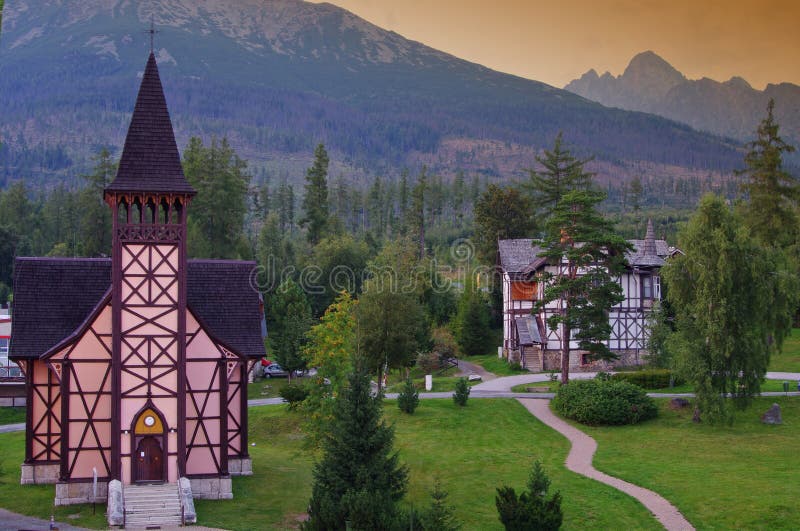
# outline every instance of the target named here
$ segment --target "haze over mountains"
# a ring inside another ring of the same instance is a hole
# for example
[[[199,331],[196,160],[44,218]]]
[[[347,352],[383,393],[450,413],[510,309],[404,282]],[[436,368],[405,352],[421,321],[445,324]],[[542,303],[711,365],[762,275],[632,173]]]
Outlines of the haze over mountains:
[[[140,3],[127,0],[16,0],[5,6],[0,47],[0,133],[4,142],[0,156],[0,185],[20,177],[45,183],[79,174],[99,147],[121,148],[150,42],[146,30],[152,15],[156,28],[155,49],[180,148],[184,148],[190,136],[227,136],[240,155],[271,174],[301,180],[316,143],[323,141],[330,150],[335,172],[363,178],[380,173],[397,174],[404,166],[415,170],[425,163],[435,171],[450,173],[459,169],[510,178],[532,165],[536,152],[551,145],[558,130],[583,155],[596,155],[600,175],[613,180],[647,171],[650,175],[726,173],[741,165],[741,150],[734,143],[655,116],[608,108],[549,85],[497,72],[438,51],[371,24],[336,6],[292,0],[156,0]]]
[[[634,56],[625,71],[616,77],[607,72],[600,76],[593,69],[565,86],[566,90],[611,107],[651,113],[687,124],[698,130],[706,131],[744,141],[752,140],[759,122],[766,114],[767,103],[771,97],[775,100],[775,114],[784,136],[795,144],[800,143],[800,86],[791,83],[769,84],[763,91],[752,88],[742,77],[733,77],[728,81],[720,82],[707,78],[691,81],[661,57],[650,50]]]

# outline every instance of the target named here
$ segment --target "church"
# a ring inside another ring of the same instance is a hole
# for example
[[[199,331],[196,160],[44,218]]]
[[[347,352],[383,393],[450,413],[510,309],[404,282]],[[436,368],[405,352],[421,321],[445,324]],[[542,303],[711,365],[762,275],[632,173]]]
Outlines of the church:
[[[22,484],[56,483],[55,505],[105,501],[110,483],[118,479],[123,489],[140,484],[182,485],[188,481],[195,498],[232,498],[231,476],[252,474],[247,439],[247,380],[252,367],[265,354],[262,298],[252,283],[255,262],[187,259],[187,217],[195,191],[184,176],[155,58],[151,52],[147,62],[115,179],[105,190],[104,199],[112,213],[113,246],[110,258],[17,258],[15,265],[12,338],[9,357],[21,367],[26,382],[27,406],[25,457],[21,474]]]

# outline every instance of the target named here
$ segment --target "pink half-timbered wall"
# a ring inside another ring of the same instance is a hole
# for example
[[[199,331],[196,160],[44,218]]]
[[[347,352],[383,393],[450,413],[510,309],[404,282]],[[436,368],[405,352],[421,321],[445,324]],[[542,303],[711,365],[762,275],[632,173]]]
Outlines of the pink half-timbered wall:
[[[61,452],[61,388],[54,372],[50,370],[46,363],[40,360],[31,360],[24,362],[25,372],[30,374],[31,400],[28,406],[32,420],[30,428],[30,447],[27,452],[26,462],[33,463],[56,463],[60,460]]]
[[[179,244],[122,244],[121,249],[121,284],[119,292],[121,312],[120,383],[120,455],[122,480],[125,485],[133,482],[131,456],[134,442],[131,433],[137,414],[147,406],[155,408],[164,418],[166,434],[164,451],[168,482],[176,482],[178,478],[178,442],[179,336]]]
[[[92,479],[95,469],[99,478],[108,478],[111,473],[111,420],[112,415],[111,394],[111,330],[111,307],[107,303],[88,325],[82,335],[69,345],[48,357],[46,361],[50,372],[58,381],[61,397],[58,401],[59,420],[67,418],[66,425],[61,426],[61,436],[51,435],[51,441],[58,439],[61,454],[67,457],[61,460],[61,477],[67,479]],[[38,407],[34,406],[34,416],[38,413]],[[34,452],[37,447],[34,436]],[[51,388],[51,395],[57,391]]]

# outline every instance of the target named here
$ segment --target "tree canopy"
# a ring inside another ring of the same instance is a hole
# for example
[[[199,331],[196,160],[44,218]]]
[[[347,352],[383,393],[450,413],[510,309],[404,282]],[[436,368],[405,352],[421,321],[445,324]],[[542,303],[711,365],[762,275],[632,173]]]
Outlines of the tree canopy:
[[[760,389],[760,383],[766,372],[770,357],[781,345],[791,329],[792,317],[798,302],[798,280],[784,253],[779,250],[760,246],[721,198],[708,194],[701,201],[698,209],[679,237],[679,246],[685,254],[674,257],[661,271],[668,286],[668,299],[676,311],[676,365],[681,374],[694,385],[699,410],[712,422],[732,419],[732,413],[722,393],[731,394],[737,407],[745,407]]]

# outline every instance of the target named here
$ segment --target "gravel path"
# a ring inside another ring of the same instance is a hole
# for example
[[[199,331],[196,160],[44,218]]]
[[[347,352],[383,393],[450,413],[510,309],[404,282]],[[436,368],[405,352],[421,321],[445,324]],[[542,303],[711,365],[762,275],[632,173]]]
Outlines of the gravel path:
[[[596,470],[592,465],[593,456],[598,445],[595,440],[556,416],[550,409],[549,401],[525,399],[518,400],[531,413],[544,423],[562,434],[571,442],[572,446],[566,460],[566,466],[569,470],[611,486],[633,497],[642,503],[658,520],[668,530],[694,530],[694,528],[672,504],[657,493],[635,485]]]
[[[456,376],[468,376],[471,374],[476,374],[480,375],[483,382],[493,380],[497,378],[495,374],[488,371],[480,365],[474,364],[464,360],[459,359],[458,364],[459,372]]]
[[[20,530],[33,531],[46,531],[50,529],[50,522],[45,520],[22,515],[11,512],[4,509],[0,509],[0,531],[16,531]],[[75,527],[62,522],[57,522],[56,524],[60,531],[84,531],[84,528]]]

